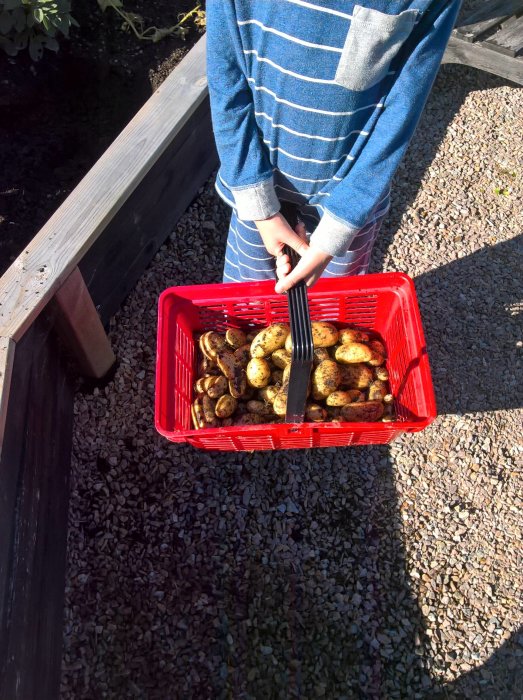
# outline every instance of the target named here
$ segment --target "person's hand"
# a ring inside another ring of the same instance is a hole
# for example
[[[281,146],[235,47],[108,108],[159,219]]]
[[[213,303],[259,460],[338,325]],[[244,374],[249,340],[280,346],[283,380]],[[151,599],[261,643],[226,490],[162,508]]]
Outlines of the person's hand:
[[[274,290],[278,293],[284,293],[302,279],[308,287],[313,286],[321,276],[324,270],[332,259],[332,256],[312,246],[307,246],[307,250],[303,254],[301,258],[293,270],[291,272],[288,256],[282,256],[276,259],[278,281]]]
[[[288,245],[296,251],[299,255],[303,255],[308,248],[305,237],[305,230],[302,224],[303,233],[301,236],[293,230],[283,215],[278,212],[268,219],[255,221],[257,227],[264,244],[269,254],[286,258],[286,262],[289,263],[289,256],[282,256],[284,246]]]

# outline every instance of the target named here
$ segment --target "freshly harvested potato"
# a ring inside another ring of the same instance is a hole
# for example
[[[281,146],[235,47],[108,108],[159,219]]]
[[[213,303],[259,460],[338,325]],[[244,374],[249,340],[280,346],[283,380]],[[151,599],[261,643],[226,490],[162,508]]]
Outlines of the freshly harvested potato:
[[[385,346],[381,341],[377,340],[370,340],[368,343],[369,347],[381,356],[386,357],[386,350]]]
[[[201,336],[199,343],[200,348],[205,356],[210,360],[216,362],[218,351],[226,347],[225,338],[219,334],[213,331],[208,331]]]
[[[258,331],[253,329],[252,330],[247,332],[246,335],[246,343],[248,343],[250,345],[258,333]]]
[[[357,389],[361,390],[367,388],[373,380],[374,376],[373,372],[371,368],[362,363],[346,365],[339,365],[341,378],[340,379],[340,386],[350,389]]]
[[[218,425],[217,418],[215,412],[216,401],[208,396],[207,394],[203,394],[201,401],[205,420],[208,425],[214,427]]]
[[[365,393],[359,390],[355,389],[350,389],[346,391],[352,398],[352,402],[362,402],[366,401]]]
[[[236,409],[238,404],[237,399],[232,396],[228,394],[223,394],[217,401],[215,407],[215,413],[217,417],[222,418],[228,418],[232,416]]]
[[[313,355],[313,365],[316,366],[325,360],[331,359],[329,352],[326,348],[322,347],[317,347],[319,348],[314,348]]]
[[[351,364],[368,362],[372,358],[375,353],[365,344],[357,342],[350,342],[352,343],[343,344],[336,350],[335,357],[337,361],[346,364]]]
[[[250,359],[250,344],[245,344],[235,349],[233,354],[242,366],[246,367]]]
[[[313,422],[321,422],[327,420],[327,413],[326,409],[319,405],[314,403],[306,404],[305,411],[305,416],[306,420]]]
[[[275,385],[281,385],[283,381],[283,370],[277,369],[272,371],[271,376],[271,383]]]
[[[234,423],[237,425],[247,425],[260,424],[268,422],[268,417],[263,415],[252,413],[245,413],[239,417],[239,419]]]
[[[228,328],[225,334],[225,340],[234,350],[239,348],[247,343],[246,334],[242,330],[238,329]]]
[[[315,401],[325,399],[331,393],[336,390],[340,382],[341,378],[340,368],[336,362],[332,360],[324,360],[314,369],[312,377],[312,396]]]
[[[238,398],[244,393],[247,385],[247,377],[244,369],[231,350],[224,348],[217,351],[217,362],[219,367],[229,382],[229,391],[233,397]]]
[[[274,415],[273,406],[262,401],[251,400],[247,402],[247,408],[248,412],[264,416],[270,416]]]
[[[347,344],[355,342],[364,343],[369,340],[369,336],[366,332],[359,330],[347,327],[340,330],[339,333],[339,342],[342,344]]]
[[[251,343],[250,353],[252,358],[258,357],[263,358],[270,356],[275,351],[285,346],[286,337],[290,334],[290,328],[288,324],[280,323],[274,323],[269,326],[258,333]]]
[[[323,321],[314,321],[311,323],[313,343],[315,348],[324,347],[329,347],[335,345],[338,341],[338,329],[331,323]]]
[[[262,388],[258,392],[258,396],[263,402],[272,404],[274,402],[275,398],[279,391],[279,388],[273,385],[268,385]]]
[[[287,400],[287,394],[280,390],[276,396],[273,403],[273,409],[275,414],[279,416],[286,416]]]
[[[339,407],[352,402],[354,400],[352,394],[352,390],[348,390],[344,391],[340,390],[336,390],[329,394],[326,398],[326,402],[327,406]],[[360,394],[360,392],[357,393]]]
[[[290,354],[292,351],[293,344],[292,343],[292,336],[290,332],[286,339],[284,347]]]
[[[387,393],[383,398],[383,402],[386,404],[393,404],[394,400],[394,397],[392,393]]]
[[[222,427],[229,427],[233,425],[234,423],[233,418],[231,417],[223,419],[222,418],[221,423]]]
[[[214,381],[207,382],[206,391],[209,397],[213,399],[217,399],[226,393],[228,388],[228,382],[224,375],[219,376],[210,378]]]
[[[374,372],[375,378],[383,381],[387,381],[389,378],[389,373],[387,369],[383,366],[379,366],[375,368]]]
[[[383,416],[384,410],[384,404],[380,401],[365,401],[367,402],[362,402],[347,404],[341,408],[341,414],[342,420],[350,422],[371,422],[379,420]]]
[[[191,416],[194,428],[197,429],[204,428],[206,425],[205,416],[204,418],[202,403],[201,405],[201,401],[198,397],[191,406]]]
[[[205,375],[219,375],[220,371],[217,365],[214,361],[209,360],[204,354],[198,365],[198,376],[201,377]]]
[[[388,392],[388,388],[386,383],[381,380],[375,380],[369,385],[368,392],[368,400],[371,401],[375,400],[382,401]]]
[[[250,386],[256,388],[261,388],[268,385],[271,377],[271,370],[268,363],[264,358],[258,357],[253,357],[249,362],[246,369],[247,379]]]
[[[385,360],[385,358],[380,354],[373,350],[371,350],[372,354],[370,359],[368,360],[367,361],[369,365],[374,366],[380,366],[384,364]]]
[[[291,353],[284,348],[281,348],[272,353],[271,358],[272,362],[277,368],[284,369],[291,361]]]

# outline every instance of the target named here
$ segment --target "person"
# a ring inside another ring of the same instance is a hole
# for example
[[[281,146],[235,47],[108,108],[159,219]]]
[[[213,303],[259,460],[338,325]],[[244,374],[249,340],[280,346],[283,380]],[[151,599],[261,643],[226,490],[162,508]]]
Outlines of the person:
[[[212,122],[220,164],[216,185],[217,193],[232,207],[223,274],[223,282],[278,278],[275,289],[281,294],[302,278],[310,287],[322,276],[366,274],[373,245],[389,206],[391,181],[418,124],[459,11],[461,0],[363,0],[356,4],[347,0],[207,0],[207,66]],[[280,208],[292,206],[299,221],[294,231]],[[293,271],[283,246],[291,246],[301,257]]]

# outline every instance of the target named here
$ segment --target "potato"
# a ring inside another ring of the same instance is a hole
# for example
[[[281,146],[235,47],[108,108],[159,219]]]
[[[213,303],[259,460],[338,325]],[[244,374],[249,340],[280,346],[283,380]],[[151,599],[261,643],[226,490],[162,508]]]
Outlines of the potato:
[[[237,399],[232,396],[228,394],[223,394],[217,401],[215,407],[215,413],[217,417],[222,418],[228,418],[232,416],[236,409],[238,404]]]
[[[281,385],[283,381],[283,370],[277,369],[272,371],[271,376],[271,382],[272,384],[281,386]]]
[[[383,381],[387,381],[389,378],[389,373],[387,369],[383,366],[379,366],[375,368],[374,372],[375,378]]]
[[[270,416],[274,415],[274,412],[272,406],[261,401],[253,400],[247,401],[247,408],[248,412],[264,416]]]
[[[350,389],[346,391],[352,398],[352,402],[362,402],[366,401],[365,393],[361,391],[356,389]]]
[[[322,321],[314,321],[311,323],[313,343],[315,348],[324,347],[329,347],[335,345],[338,341],[338,330],[333,324]]]
[[[312,422],[321,422],[327,420],[327,413],[326,409],[317,404],[311,403],[306,405],[305,410],[305,419]]]
[[[204,417],[206,422],[208,426],[216,427],[218,424],[217,418],[215,413],[215,409],[216,401],[208,396],[207,394],[203,394],[202,399],[202,405]]]
[[[219,334],[213,331],[210,331],[203,334],[200,339],[199,344],[200,348],[205,356],[210,360],[216,362],[218,351],[226,347],[225,338]]]
[[[206,375],[218,375],[221,373],[217,365],[214,361],[209,360],[204,354],[198,365],[197,371],[199,377]]]
[[[383,397],[383,402],[386,404],[393,404],[394,400],[394,398],[393,394],[389,393]]]
[[[329,352],[326,348],[322,347],[314,348],[313,361],[314,366],[317,366],[321,362],[325,360],[331,359]]]
[[[246,367],[250,359],[250,344],[245,344],[234,350],[234,356],[243,367]]]
[[[372,366],[380,366],[384,364],[385,360],[385,358],[374,350],[371,350],[372,354],[369,360],[367,360],[367,363]]]
[[[222,427],[229,427],[233,425],[234,423],[233,418],[231,417],[226,418],[222,419],[221,423]]]
[[[217,351],[217,361],[218,365],[225,376],[229,381],[229,391],[233,397],[238,398],[244,393],[247,385],[247,379],[245,371],[230,349],[224,348]]]
[[[284,347],[286,339],[290,332],[290,328],[288,324],[280,323],[275,323],[259,332],[253,340],[251,344],[250,353],[252,358],[258,357],[263,358],[270,356],[274,351]]]
[[[341,344],[347,344],[355,342],[361,342],[365,343],[369,340],[369,336],[366,332],[351,328],[347,327],[340,330],[339,333],[339,340]]]
[[[216,399],[220,397],[226,393],[228,388],[228,383],[226,378],[222,375],[220,376],[211,378],[215,381],[211,381],[207,386],[207,393],[210,398]]]
[[[281,416],[286,416],[287,398],[287,394],[280,390],[276,396],[273,403],[273,409],[276,415]]]
[[[289,334],[286,339],[284,347],[289,353],[292,353],[293,344],[292,341],[292,336],[289,332]]]
[[[343,344],[336,350],[335,357],[338,362],[345,364],[363,363],[369,361],[375,353],[366,344],[355,342]]]
[[[327,396],[326,401],[327,406],[339,407],[352,402],[353,398],[351,391],[336,390]],[[360,394],[360,392],[357,393]]]
[[[261,388],[268,385],[271,377],[271,370],[269,364],[264,358],[254,357],[249,362],[246,369],[247,379],[250,386],[256,388]]]
[[[368,392],[368,400],[370,401],[377,400],[382,401],[388,392],[388,388],[386,383],[381,380],[375,380],[369,385]]]
[[[247,413],[239,417],[240,418],[234,423],[237,425],[247,425],[260,424],[268,422],[268,417],[259,414],[251,413]]]
[[[350,389],[366,389],[374,379],[373,370],[362,363],[346,365],[339,366],[341,376],[340,381],[340,386]]]
[[[229,328],[225,334],[225,340],[234,350],[239,348],[247,343],[246,334],[242,330]]]
[[[324,360],[314,369],[312,377],[312,396],[315,401],[324,399],[331,393],[336,390],[340,382],[341,376],[340,369],[337,363],[332,360]]]
[[[377,340],[370,340],[368,343],[369,347],[373,350],[378,354],[384,357],[387,355],[385,346],[381,341]]]
[[[273,385],[268,385],[262,388],[258,392],[258,397],[266,403],[272,404],[275,398],[279,391],[279,388]]]
[[[258,331],[254,329],[252,329],[246,333],[246,343],[250,345],[258,333]]]
[[[193,402],[191,406],[191,416],[194,428],[195,430],[205,427],[205,419],[203,413],[203,409],[201,403],[198,399]]]
[[[291,361],[291,353],[284,348],[281,348],[272,353],[271,358],[272,362],[277,368],[284,369]]]
[[[379,420],[382,416],[384,412],[384,404],[380,401],[368,401],[364,402],[347,404],[341,408],[341,414],[342,420],[350,422],[370,422]]]

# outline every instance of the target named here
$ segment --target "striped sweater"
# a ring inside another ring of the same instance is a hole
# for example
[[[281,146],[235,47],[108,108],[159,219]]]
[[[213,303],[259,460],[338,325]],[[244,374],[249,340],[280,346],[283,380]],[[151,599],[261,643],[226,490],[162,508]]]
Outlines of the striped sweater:
[[[207,0],[207,67],[214,133],[221,165],[215,187],[222,198],[236,208],[239,219],[256,220],[267,218],[280,210],[280,199],[300,204],[301,211],[319,220],[310,242],[331,255],[342,255],[376,208],[383,209],[389,196],[391,181],[417,125],[440,64],[462,0],[362,0],[360,4],[344,0]]]

